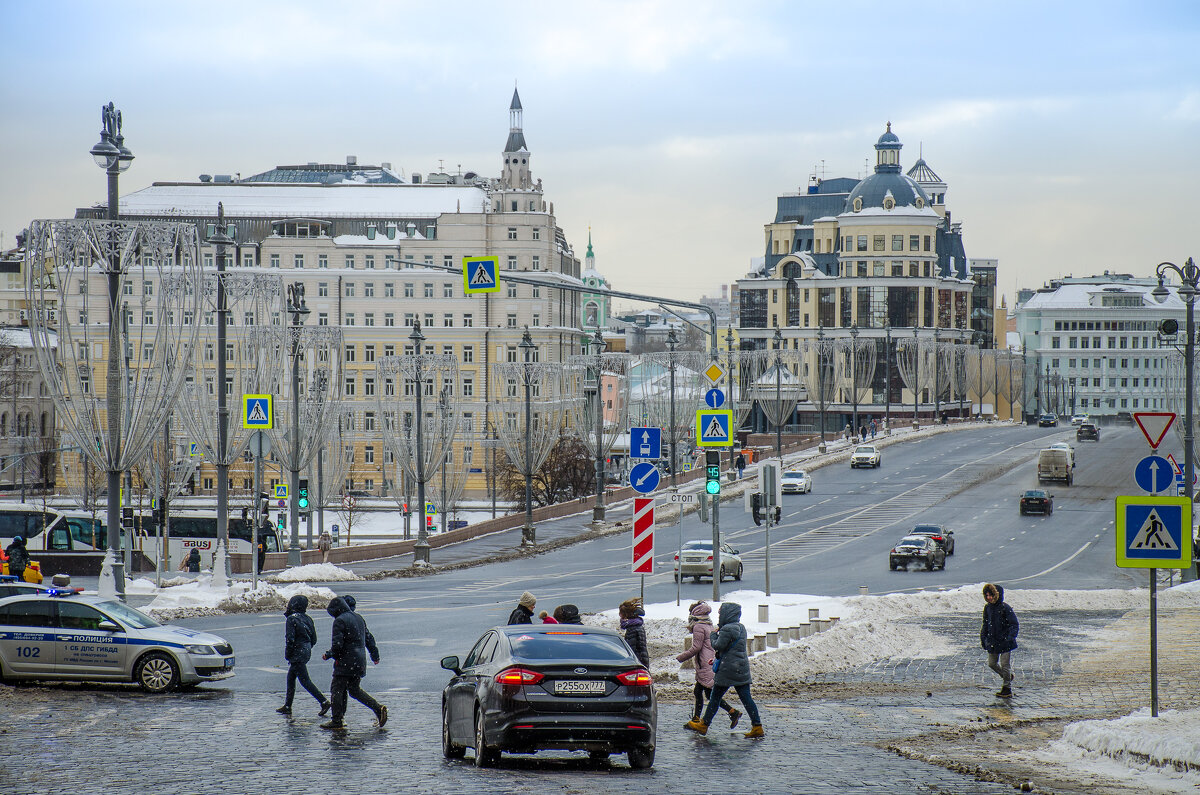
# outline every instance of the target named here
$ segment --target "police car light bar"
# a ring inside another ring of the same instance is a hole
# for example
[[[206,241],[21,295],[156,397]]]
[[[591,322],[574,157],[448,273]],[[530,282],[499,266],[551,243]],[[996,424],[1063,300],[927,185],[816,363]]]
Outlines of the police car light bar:
[[[75,594],[82,593],[84,589],[81,587],[74,587],[72,588],[52,588],[47,590],[44,595],[52,597],[59,597],[75,595]]]
[[[15,582],[19,579],[14,575],[0,575],[0,582]]]

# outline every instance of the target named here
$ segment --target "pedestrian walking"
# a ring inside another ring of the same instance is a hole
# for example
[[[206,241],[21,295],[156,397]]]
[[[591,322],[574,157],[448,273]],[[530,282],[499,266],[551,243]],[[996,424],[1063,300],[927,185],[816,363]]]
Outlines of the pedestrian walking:
[[[520,597],[517,605],[511,613],[507,622],[508,625],[525,624],[532,624],[533,609],[536,604],[536,599],[531,592],[525,591]]]
[[[852,433],[851,424],[847,423],[844,430],[844,439],[848,441],[851,439]]]
[[[328,530],[322,530],[318,539],[318,549],[321,554],[323,563],[329,563],[330,551],[332,547],[332,539]]]
[[[649,670],[650,658],[643,618],[645,614],[640,599],[633,598],[619,604],[620,628],[625,632],[625,639],[642,665]]]
[[[743,477],[743,473],[746,466],[746,461],[743,453],[739,453],[735,461],[735,466],[737,470],[737,475],[739,480]]]
[[[581,625],[582,623],[577,606],[570,604],[565,604],[556,607],[553,613],[553,617],[558,624],[568,624]]]
[[[675,658],[680,662],[694,658],[695,672],[693,721],[699,722],[707,699],[711,695],[714,682],[712,667],[715,656],[711,641],[713,629],[710,616],[712,607],[705,601],[698,601],[689,606],[689,614],[688,625],[692,635],[692,646]],[[730,720],[730,729],[736,727],[742,713],[728,704],[723,697],[718,705],[728,713]]]
[[[260,534],[258,538],[257,555],[256,566],[257,564],[257,572],[260,573],[264,570],[267,550],[266,538],[265,534]]]
[[[9,574],[16,577],[18,582],[24,579],[24,571],[28,567],[30,560],[24,537],[19,535],[14,537],[5,552],[8,558]]]
[[[859,426],[859,436],[860,440],[866,440],[867,430],[865,424]]]
[[[320,703],[319,715],[324,716],[331,707],[331,703],[311,680],[307,667],[313,646],[317,643],[317,635],[314,622],[307,614],[308,598],[302,595],[296,595],[289,599],[285,612],[285,658],[289,664],[284,705],[276,710],[281,714],[290,715],[297,681]]]
[[[708,704],[701,719],[689,721],[684,727],[702,734],[706,733],[725,693],[729,688],[733,687],[752,721],[752,729],[743,736],[756,739],[765,735],[756,703],[752,699],[750,690],[751,676],[746,646],[747,633],[745,628],[740,622],[742,606],[733,602],[724,602],[719,609],[719,627],[712,644],[719,663]]]
[[[371,709],[375,713],[379,728],[387,723],[387,708],[361,689],[360,682],[366,671],[366,661],[368,650],[373,664],[378,664],[380,658],[377,646],[363,619],[352,610],[352,597],[336,597],[328,604],[327,611],[334,619],[331,635],[331,648],[322,655],[323,660],[334,659],[334,665],[331,687],[332,715],[329,721],[320,726],[325,729],[343,729],[348,695]]]
[[[873,418],[870,422],[869,427],[871,439],[874,440],[877,430],[877,423]]]
[[[996,697],[1007,698],[1012,697],[1011,686],[1013,679],[1010,662],[1010,653],[1018,647],[1016,641],[1019,630],[1019,622],[1011,606],[1004,601],[1004,592],[1002,587],[988,582],[983,588],[983,595],[987,603],[984,608],[981,632],[981,645],[988,653],[988,666],[1002,678],[1002,688],[996,693]]]
[[[201,568],[201,555],[198,548],[192,547],[188,555],[183,562],[182,567],[191,573],[199,573]]]

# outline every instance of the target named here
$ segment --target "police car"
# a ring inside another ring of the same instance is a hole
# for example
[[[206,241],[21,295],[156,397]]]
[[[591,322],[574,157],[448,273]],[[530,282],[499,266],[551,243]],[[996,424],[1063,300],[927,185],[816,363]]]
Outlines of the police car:
[[[0,598],[0,680],[34,679],[43,680],[136,682],[147,692],[162,693],[177,687],[233,677],[234,659],[232,646],[221,637],[174,626],[161,625],[151,617],[116,600],[81,595],[74,588],[52,588],[39,593]]]

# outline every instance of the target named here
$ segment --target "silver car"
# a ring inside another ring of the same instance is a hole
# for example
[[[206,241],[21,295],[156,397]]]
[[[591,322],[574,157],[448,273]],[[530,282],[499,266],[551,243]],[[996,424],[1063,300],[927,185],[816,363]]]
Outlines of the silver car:
[[[850,461],[851,468],[866,467],[878,468],[881,464],[881,454],[878,448],[872,445],[859,445],[854,451],[851,456]]]
[[[702,539],[685,542],[682,547],[682,561],[679,555],[675,556],[675,576],[676,582],[682,577],[692,576],[694,582],[699,582],[701,577],[711,578],[713,574],[713,548],[711,540]],[[720,577],[721,581],[730,576],[739,581],[742,579],[743,567],[739,551],[722,542],[720,549],[721,553],[721,568]]]
[[[791,470],[783,473],[781,477],[781,489],[784,494],[793,493],[805,494],[811,492],[812,488],[812,480],[810,475],[804,470]]]
[[[137,682],[146,692],[161,693],[177,687],[233,677],[234,658],[232,646],[221,637],[174,626],[161,625],[151,617],[120,602],[97,597],[77,595],[73,589],[51,589],[43,593],[0,598],[0,679]]]

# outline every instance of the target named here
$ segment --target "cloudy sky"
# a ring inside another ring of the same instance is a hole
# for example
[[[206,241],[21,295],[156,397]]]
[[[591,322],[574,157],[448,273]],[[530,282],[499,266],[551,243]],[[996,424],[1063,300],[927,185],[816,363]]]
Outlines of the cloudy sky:
[[[949,185],[947,204],[963,227],[968,256],[999,259],[1004,293],[1062,275],[1115,271],[1149,275],[1157,262],[1199,255],[1195,199],[1200,116],[1200,5],[1193,2],[785,2],[386,2],[71,2],[0,0],[0,103],[0,228],[5,249],[33,218],[62,217],[104,198],[105,180],[87,153],[98,138],[101,104],[116,102],[135,162],[121,180],[123,194],[157,181],[191,180],[201,173],[253,174],[287,162],[390,162],[407,173],[460,168],[498,176],[513,84],[519,85],[533,169],[581,258],[590,226],[600,268],[618,289],[696,298],[737,279],[764,250],[763,224],[773,219],[776,196],[801,189],[812,175],[862,177],[888,120],[903,142],[906,170],[920,153]]]

